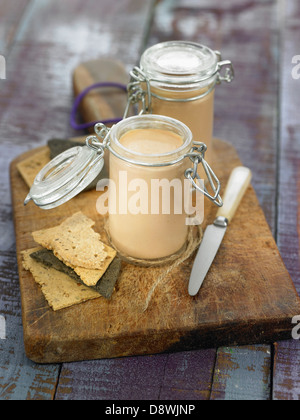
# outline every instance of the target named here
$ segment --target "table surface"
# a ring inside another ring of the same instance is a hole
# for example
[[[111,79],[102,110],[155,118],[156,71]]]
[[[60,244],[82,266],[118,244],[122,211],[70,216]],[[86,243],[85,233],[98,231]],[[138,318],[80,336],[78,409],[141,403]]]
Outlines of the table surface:
[[[9,164],[17,155],[44,144],[52,137],[66,138],[83,134],[70,129],[69,119],[73,98],[71,75],[74,68],[81,62],[101,57],[112,57],[121,60],[129,71],[136,63],[145,48],[158,42],[175,39],[194,41],[222,51],[224,59],[232,59],[237,75],[234,84],[219,86],[216,94],[215,136],[231,142],[236,148],[243,163],[253,170],[253,185],[287,268],[300,294],[300,237],[300,125],[299,120],[300,90],[300,4],[298,0],[229,0],[222,2],[215,0],[99,0],[0,0],[0,70],[6,64],[6,80],[0,80],[0,195],[0,400],[28,399],[59,400],[91,399],[107,400],[300,400],[300,349],[299,340],[244,347],[218,348],[180,353],[52,365],[37,365],[27,359],[24,351],[20,295],[9,179]]]

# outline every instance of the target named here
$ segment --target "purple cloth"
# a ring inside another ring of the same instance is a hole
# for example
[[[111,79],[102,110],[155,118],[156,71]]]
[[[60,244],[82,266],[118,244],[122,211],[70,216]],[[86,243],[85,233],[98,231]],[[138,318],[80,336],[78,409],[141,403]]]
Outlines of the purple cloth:
[[[102,82],[104,83],[99,83],[92,85],[81,92],[75,100],[72,110],[71,114],[70,123],[73,129],[78,130],[85,130],[95,126],[97,123],[110,124],[114,124],[119,122],[124,118],[119,118],[107,120],[91,122],[87,123],[79,124],[77,123],[76,118],[79,106],[84,97],[88,94],[91,90],[99,88],[112,87],[120,89],[127,93],[127,86],[122,84],[111,82]]]

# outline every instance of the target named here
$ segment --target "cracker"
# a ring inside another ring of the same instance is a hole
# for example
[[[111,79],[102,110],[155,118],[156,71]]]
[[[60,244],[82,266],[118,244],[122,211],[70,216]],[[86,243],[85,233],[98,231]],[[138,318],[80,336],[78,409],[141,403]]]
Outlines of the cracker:
[[[81,284],[76,282],[67,275],[52,268],[47,267],[37,262],[30,257],[32,253],[37,252],[41,248],[35,248],[22,252],[23,258],[23,265],[26,270],[31,272],[36,283],[40,285],[42,292],[51,308],[55,311],[63,309],[91,300],[101,297],[96,291]]]
[[[30,189],[33,184],[36,177],[41,170],[49,163],[50,159],[50,150],[47,148],[45,148],[40,151],[34,154],[33,155],[17,164],[17,168],[20,174]]]
[[[104,244],[101,241],[101,236],[91,228],[96,223],[80,212],[78,212],[66,220],[60,225],[56,227],[44,230],[33,232],[33,237],[36,242],[45,248],[53,251],[54,255],[62,261],[68,266],[72,268],[82,268],[96,270],[103,270],[104,265],[107,255]]]
[[[112,295],[121,270],[121,260],[117,258],[111,263],[106,271],[103,276],[98,270],[97,277],[98,281],[94,286],[90,286],[100,294],[107,299],[110,299]],[[53,252],[45,249],[40,249],[29,256],[46,267],[49,267],[66,274],[73,279],[78,282],[84,284],[82,279],[76,274],[74,270],[68,267],[59,260],[58,258],[54,256]]]
[[[47,267],[52,268],[56,270],[66,274],[74,280],[78,282],[80,282],[80,278],[75,272],[73,269],[67,266],[53,254],[53,252],[43,248],[42,248],[29,255],[31,258]]]
[[[78,274],[84,283],[88,286],[95,286],[106,271],[116,256],[116,251],[106,245],[104,245],[104,249],[107,255],[105,259],[102,264],[102,268],[98,270],[84,269],[86,268],[79,267],[75,267],[73,268],[76,274]]]

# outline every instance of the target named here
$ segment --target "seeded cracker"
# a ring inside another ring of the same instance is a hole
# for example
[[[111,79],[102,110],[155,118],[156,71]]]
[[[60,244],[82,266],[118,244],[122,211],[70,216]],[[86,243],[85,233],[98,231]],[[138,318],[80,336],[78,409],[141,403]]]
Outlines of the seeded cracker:
[[[19,172],[29,188],[33,185],[35,179],[38,174],[50,160],[50,151],[47,147],[26,159],[17,164],[17,168]]]
[[[76,305],[92,299],[99,298],[99,294],[95,291],[73,280],[67,275],[52,268],[46,267],[32,259],[29,255],[40,250],[40,247],[22,252],[23,258],[23,265],[26,270],[31,272],[35,280],[41,287],[41,289],[48,303],[54,311],[56,311]]]
[[[105,245],[101,241],[100,235],[91,228],[96,223],[80,212],[78,212],[66,220],[60,225],[56,227],[39,231],[33,233],[33,237],[36,242],[45,248],[53,251],[54,255],[67,265],[74,269],[79,268],[94,270],[103,270],[104,263],[108,255],[105,249]]]
[[[89,286],[96,290],[99,294],[107,299],[111,299],[117,281],[121,270],[121,259],[116,258],[109,266],[105,273],[97,283],[96,285]],[[47,267],[49,267],[66,274],[70,277],[77,282],[84,283],[80,276],[76,274],[72,268],[68,267],[54,255],[52,251],[47,250],[43,248],[38,251],[31,254],[30,257],[39,263]],[[98,280],[100,275],[97,270],[97,276]],[[87,279],[90,281],[90,278]]]
[[[104,249],[107,255],[105,261],[104,259],[103,264],[101,270],[90,270],[80,267],[75,267],[74,270],[76,274],[80,276],[80,277],[87,286],[95,286],[106,271],[116,256],[116,251],[109,247],[105,245],[104,244]]]

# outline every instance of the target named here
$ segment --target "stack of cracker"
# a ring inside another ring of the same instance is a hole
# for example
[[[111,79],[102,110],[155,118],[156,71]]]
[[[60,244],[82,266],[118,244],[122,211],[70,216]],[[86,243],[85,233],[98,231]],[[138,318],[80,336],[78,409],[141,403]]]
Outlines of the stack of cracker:
[[[58,226],[48,229],[33,232],[33,239],[41,246],[23,252],[23,265],[25,269],[31,272],[35,280],[39,284],[46,299],[54,311],[75,305],[101,296],[107,299],[111,299],[121,268],[121,261],[116,256],[116,251],[102,242],[100,236],[92,228],[96,223],[79,211]]]

